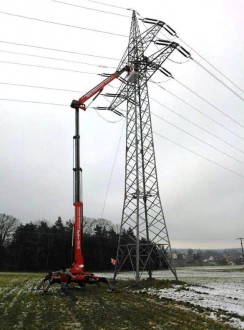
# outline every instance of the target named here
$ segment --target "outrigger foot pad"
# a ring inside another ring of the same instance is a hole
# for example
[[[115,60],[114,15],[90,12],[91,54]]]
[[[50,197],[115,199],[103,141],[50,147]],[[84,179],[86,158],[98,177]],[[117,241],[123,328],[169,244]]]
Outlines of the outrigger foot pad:
[[[113,286],[112,285],[108,279],[104,277],[100,277],[99,279],[99,283],[100,282],[107,284],[107,285],[109,289],[109,291],[113,292],[114,290]]]

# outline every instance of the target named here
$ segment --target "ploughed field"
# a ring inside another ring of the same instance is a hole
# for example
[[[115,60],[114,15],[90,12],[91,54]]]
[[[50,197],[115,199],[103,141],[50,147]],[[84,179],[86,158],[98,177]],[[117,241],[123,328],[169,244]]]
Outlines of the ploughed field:
[[[35,289],[44,274],[16,273],[0,273],[0,329],[53,329],[57,330],[68,329],[102,329],[106,330],[123,329],[177,329],[181,330],[198,329],[221,329],[244,328],[244,306],[243,302],[244,296],[244,273],[241,268],[236,270],[196,269],[189,268],[177,271],[182,282],[176,283],[169,272],[154,272],[155,280],[142,280],[140,286],[135,286],[135,282],[130,279],[131,275],[127,273],[121,274],[114,285],[115,291],[110,293],[105,285],[98,286],[87,286],[83,288],[71,285],[67,296],[62,295],[58,285],[53,285],[47,294]],[[226,290],[230,283],[230,291]],[[230,308],[230,302],[234,302]]]

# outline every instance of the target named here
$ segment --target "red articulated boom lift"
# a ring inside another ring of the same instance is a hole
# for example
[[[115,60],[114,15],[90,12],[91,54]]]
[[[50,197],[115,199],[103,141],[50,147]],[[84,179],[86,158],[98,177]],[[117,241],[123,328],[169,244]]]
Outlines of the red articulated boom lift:
[[[105,86],[114,80],[120,77],[123,72],[131,73],[131,66],[125,66],[124,68],[112,74],[84,95],[78,100],[73,100],[70,107],[75,109],[75,134],[74,139],[75,145],[74,152],[75,156],[74,158],[75,162],[73,170],[74,172],[74,200],[73,204],[75,209],[75,213],[73,231],[73,263],[71,267],[67,269],[72,275],[70,282],[76,283],[80,286],[85,286],[85,284],[96,284],[103,283],[107,284],[110,290],[113,290],[111,283],[109,282],[107,278],[98,276],[92,273],[86,272],[84,270],[84,259],[82,249],[82,234],[83,230],[82,226],[83,220],[83,203],[81,199],[81,178],[82,170],[80,167],[80,146],[79,123],[79,110],[81,109],[85,111],[86,107],[85,102],[94,96],[94,99],[101,93]],[[50,286],[56,283],[61,283],[61,275],[57,272],[50,272],[42,281],[38,286],[37,289],[43,289],[46,293],[50,287]]]

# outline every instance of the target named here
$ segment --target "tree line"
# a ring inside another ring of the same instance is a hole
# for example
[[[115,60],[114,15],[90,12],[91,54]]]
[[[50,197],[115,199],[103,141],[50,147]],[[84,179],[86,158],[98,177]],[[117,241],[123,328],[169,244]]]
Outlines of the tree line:
[[[64,223],[60,216],[52,226],[45,220],[23,224],[11,215],[0,214],[0,271],[47,271],[60,269],[63,265],[67,266],[71,266],[73,260],[72,237],[72,232],[73,224],[71,220]],[[116,254],[118,241],[118,234],[114,225],[109,221],[105,219],[96,219],[84,217],[83,224],[83,252],[85,260],[85,267],[86,271],[98,271],[113,270],[113,266],[111,263],[111,258],[116,258]]]

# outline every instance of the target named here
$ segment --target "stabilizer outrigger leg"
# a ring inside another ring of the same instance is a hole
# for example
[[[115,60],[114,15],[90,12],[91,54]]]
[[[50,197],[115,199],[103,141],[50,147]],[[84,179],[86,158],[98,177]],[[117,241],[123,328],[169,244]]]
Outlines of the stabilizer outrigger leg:
[[[52,285],[56,283],[60,283],[61,282],[60,279],[57,278],[57,276],[54,277],[52,272],[49,272],[39,284],[37,285],[36,290],[43,290],[44,293],[46,293],[49,289],[51,286]]]
[[[114,289],[111,283],[108,279],[104,277],[100,277],[99,280],[99,282],[107,284],[109,291],[112,291],[110,292],[114,291]]]
[[[73,277],[69,279],[68,284],[71,283],[75,283],[79,285],[77,286],[83,287],[87,284],[96,284],[99,286],[101,282],[102,283],[106,284],[110,292],[114,291],[114,289],[112,285],[109,280],[105,277],[101,277],[96,275],[92,273],[87,273],[81,272],[83,273],[76,274],[72,276]],[[44,278],[37,286],[36,289],[39,290],[43,290],[44,293],[47,293],[50,288],[53,284],[60,284],[61,282],[61,276],[58,274],[54,272],[49,272]]]

